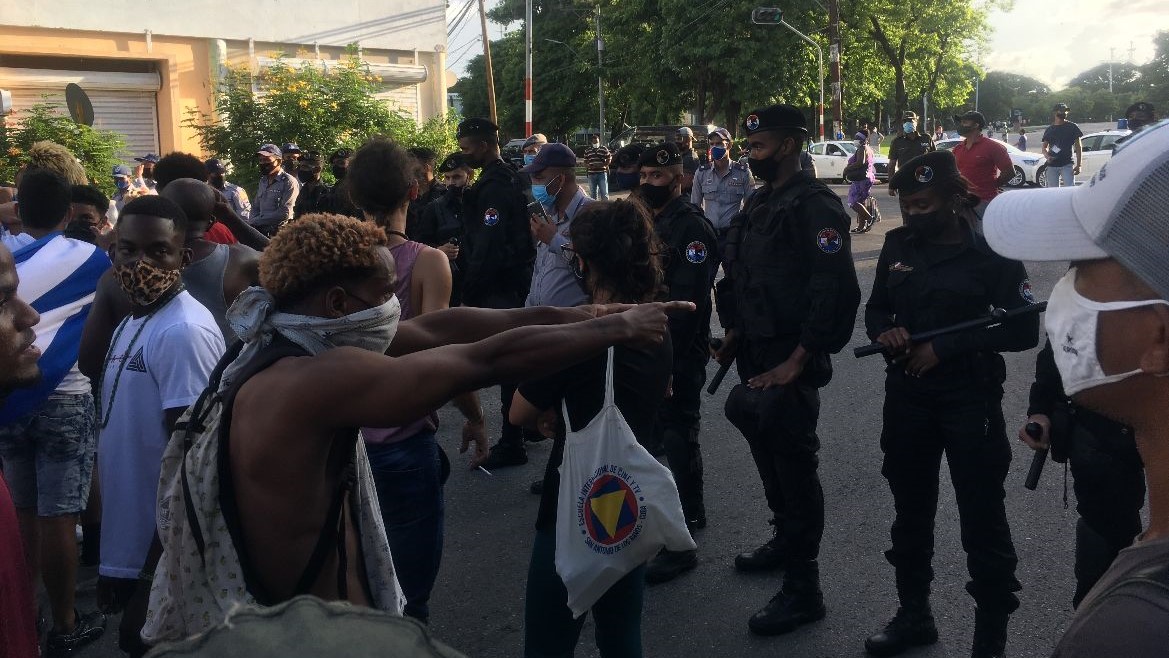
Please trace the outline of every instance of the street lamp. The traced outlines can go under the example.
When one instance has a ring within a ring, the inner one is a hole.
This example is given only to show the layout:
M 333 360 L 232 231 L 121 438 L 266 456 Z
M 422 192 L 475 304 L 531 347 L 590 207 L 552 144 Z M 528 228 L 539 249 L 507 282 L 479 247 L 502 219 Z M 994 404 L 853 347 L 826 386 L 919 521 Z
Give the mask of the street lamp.
M 818 64 L 820 91 L 818 111 L 819 137 L 822 142 L 824 138 L 824 100 L 825 94 L 824 79 L 823 54 L 821 46 L 816 42 L 783 20 L 783 9 L 771 7 L 756 7 L 752 13 L 752 22 L 761 25 L 780 25 L 791 31 L 804 41 L 815 48 L 818 56 Z

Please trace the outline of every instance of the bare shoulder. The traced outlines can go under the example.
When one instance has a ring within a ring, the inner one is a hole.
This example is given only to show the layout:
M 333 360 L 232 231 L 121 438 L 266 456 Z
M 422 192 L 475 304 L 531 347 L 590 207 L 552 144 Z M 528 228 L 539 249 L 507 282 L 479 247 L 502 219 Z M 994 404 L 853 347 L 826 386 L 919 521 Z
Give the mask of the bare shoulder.
M 428 279 L 435 277 L 450 277 L 450 261 L 444 253 L 436 248 L 427 246 L 420 251 L 415 262 L 415 277 L 421 274 Z

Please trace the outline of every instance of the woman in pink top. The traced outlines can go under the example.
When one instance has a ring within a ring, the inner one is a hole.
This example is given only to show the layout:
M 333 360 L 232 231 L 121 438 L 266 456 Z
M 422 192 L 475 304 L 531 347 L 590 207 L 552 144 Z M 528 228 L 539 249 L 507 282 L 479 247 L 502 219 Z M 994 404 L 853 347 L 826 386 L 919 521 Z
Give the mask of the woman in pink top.
M 426 622 L 429 614 L 428 602 L 441 560 L 444 518 L 443 484 L 450 466 L 436 440 L 437 416 L 433 413 L 396 428 L 362 428 L 397 576 L 407 600 L 405 614 Z M 388 235 L 396 273 L 395 293 L 400 303 L 402 320 L 448 307 L 453 277 L 448 258 L 439 250 L 408 240 L 405 231 L 407 207 L 418 195 L 419 185 L 415 160 L 403 147 L 380 137 L 367 142 L 354 154 L 346 180 L 352 200 L 362 209 L 366 220 L 376 222 Z M 476 445 L 475 461 L 486 457 L 487 443 L 483 423 L 484 416 L 474 392 L 454 400 L 468 421 L 464 426 L 462 452 L 474 441 Z

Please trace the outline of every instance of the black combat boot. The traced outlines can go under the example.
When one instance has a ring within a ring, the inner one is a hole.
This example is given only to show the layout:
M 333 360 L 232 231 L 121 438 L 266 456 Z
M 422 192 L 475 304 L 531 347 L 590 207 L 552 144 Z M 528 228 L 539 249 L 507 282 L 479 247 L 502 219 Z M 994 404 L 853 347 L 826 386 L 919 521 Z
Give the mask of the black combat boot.
M 927 599 L 908 599 L 903 601 L 894 617 L 886 626 L 884 630 L 867 638 L 865 642 L 866 651 L 871 655 L 882 657 L 895 656 L 913 647 L 930 645 L 938 642 L 938 632 Z
M 977 605 L 975 613 L 975 628 L 971 658 L 1005 658 L 1006 631 L 1009 618 L 1009 613 L 999 610 L 985 608 Z
M 819 585 L 818 566 L 815 560 L 790 563 L 781 591 L 775 595 L 767 605 L 749 619 L 749 629 L 755 634 L 768 636 L 785 634 L 794 630 L 799 626 L 823 619 L 826 614 L 822 593 Z
M 645 582 L 652 585 L 667 582 L 698 566 L 696 550 L 672 551 L 664 549 L 649 562 L 645 574 Z
M 777 520 L 773 519 L 768 522 L 774 527 L 774 537 L 757 548 L 738 554 L 735 559 L 735 569 L 741 572 L 758 572 L 775 570 L 783 567 L 787 559 L 786 545 L 781 536 L 780 525 Z

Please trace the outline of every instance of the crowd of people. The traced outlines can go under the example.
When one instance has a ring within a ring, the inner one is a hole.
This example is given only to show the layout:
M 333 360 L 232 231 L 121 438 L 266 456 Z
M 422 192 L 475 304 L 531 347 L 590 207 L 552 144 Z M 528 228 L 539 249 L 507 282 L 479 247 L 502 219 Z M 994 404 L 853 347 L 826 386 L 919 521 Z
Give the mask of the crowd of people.
M 670 142 L 608 151 L 596 140 L 583 157 L 537 133 L 524 143 L 522 169 L 501 159 L 497 125 L 478 117 L 458 124 L 458 151 L 446 155 L 377 137 L 327 158 L 337 185 L 322 183 L 323 158 L 291 143 L 258 147 L 259 187 L 253 196 L 226 180 L 226 162 L 178 152 L 113 169 L 118 195 L 105 198 L 62 146 L 41 143 L 20 172 L 0 254 L 0 656 L 37 656 L 40 625 L 33 593 L 44 584 L 47 656 L 69 656 L 103 635 L 109 614 L 122 613 L 118 645 L 131 656 L 208 631 L 239 606 L 270 607 L 306 595 L 426 621 L 443 551 L 447 456 L 438 442 L 438 408 L 451 401 L 464 418 L 461 449 L 474 467 L 495 470 L 527 463 L 527 442 L 553 440 L 544 478 L 530 487 L 540 498 L 525 599 L 525 656 L 572 655 L 582 629 L 556 565 L 564 440 L 597 417 L 608 391 L 639 445 L 669 466 L 687 531 L 698 536 L 706 526 L 700 399 L 710 361 L 738 367 L 724 413 L 748 444 L 771 516 L 769 537 L 732 560 L 740 572 L 782 571 L 777 593 L 747 621 L 755 635 L 781 635 L 826 616 L 818 558 L 826 521 L 819 466 L 820 391 L 833 380 L 832 356 L 850 341 L 862 300 L 845 204 L 808 169 L 806 116 L 790 104 L 752 110 L 742 121 L 747 161 L 730 159 L 731 131 L 713 129 L 705 158 L 696 157 L 688 128 Z M 1153 126 L 1152 106 L 1106 168 L 1084 186 L 996 196 L 1008 171 L 976 111 L 955 117 L 966 144 L 938 152 L 909 112 L 890 152 L 889 192 L 897 196 L 905 225 L 887 232 L 863 315 L 865 333 L 887 362 L 881 447 L 895 511 L 887 552 L 899 605 L 889 624 L 863 642 L 869 655 L 890 656 L 939 640 L 930 604 L 940 463 L 945 454 L 955 492 L 975 614 L 971 656 L 1004 656 L 1021 582 L 1004 498 L 1010 446 L 1003 410 L 1004 354 L 1039 345 L 1039 310 L 1021 260 L 1069 260 L 1073 265 L 1052 294 L 1022 441 L 1071 463 L 1078 502 L 1075 616 L 1056 656 L 1156 656 L 1165 642 L 1166 435 L 1161 418 L 1169 372 L 1169 239 L 1156 201 L 1169 183 L 1169 125 Z M 697 550 L 665 550 L 625 573 L 591 607 L 602 656 L 642 656 L 641 612 L 646 586 L 670 581 L 698 567 Z M 848 199 L 862 233 L 872 227 L 872 132 L 856 134 L 856 177 Z M 77 572 L 80 564 L 98 565 L 98 612 L 76 609 Z M 480 392 L 499 387 L 501 436 L 490 446 Z M 609 166 L 630 198 L 607 201 Z M 1044 150 L 1075 133 L 1057 122 Z M 1150 523 L 1140 535 L 1147 474 Z M 577 183 L 578 166 L 588 174 L 592 196 Z

